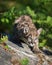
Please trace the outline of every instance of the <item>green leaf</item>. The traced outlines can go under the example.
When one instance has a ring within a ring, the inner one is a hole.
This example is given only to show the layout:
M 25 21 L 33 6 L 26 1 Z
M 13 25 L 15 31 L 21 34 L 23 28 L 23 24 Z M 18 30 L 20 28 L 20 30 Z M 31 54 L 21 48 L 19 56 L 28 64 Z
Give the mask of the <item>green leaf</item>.
M 52 21 L 52 17 L 51 16 L 47 16 L 47 21 Z
M 8 45 L 6 45 L 5 48 L 8 49 L 9 49 Z
M 46 45 L 46 41 L 48 40 L 44 39 L 39 45 L 39 47 L 44 47 Z
M 6 18 L 6 23 L 9 23 L 9 19 Z
M 4 23 L 5 22 L 5 18 L 1 18 L 1 22 Z

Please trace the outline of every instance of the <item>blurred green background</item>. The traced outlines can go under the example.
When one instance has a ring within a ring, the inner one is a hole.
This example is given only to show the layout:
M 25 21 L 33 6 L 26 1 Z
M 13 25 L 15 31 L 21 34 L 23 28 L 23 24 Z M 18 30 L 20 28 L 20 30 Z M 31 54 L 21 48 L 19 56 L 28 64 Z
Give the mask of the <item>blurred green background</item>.
M 52 0 L 0 0 L 0 32 L 7 31 L 8 30 L 11 34 L 11 32 L 13 29 L 12 30 L 13 26 L 13 23 L 16 17 L 18 17 L 24 14 L 29 15 L 32 19 L 33 23 L 36 25 L 37 29 L 41 27 L 42 29 L 43 27 L 43 30 L 39 39 L 40 39 L 40 44 L 39 45 L 40 47 L 44 47 L 44 46 L 52 48 Z

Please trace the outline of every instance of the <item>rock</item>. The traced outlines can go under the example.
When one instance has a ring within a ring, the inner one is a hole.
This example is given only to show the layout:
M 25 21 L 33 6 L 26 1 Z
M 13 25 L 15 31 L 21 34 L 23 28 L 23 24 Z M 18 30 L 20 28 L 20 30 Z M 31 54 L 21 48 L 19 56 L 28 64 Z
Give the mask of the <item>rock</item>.
M 15 65 L 21 65 L 21 63 L 19 62 L 17 57 L 16 56 L 12 56 L 11 61 L 12 64 Z
M 10 58 L 11 60 L 11 55 L 7 52 L 1 47 L 0 48 L 0 65 L 11 65 Z
M 28 45 L 26 45 L 27 44 L 21 43 L 23 47 L 18 46 L 19 43 L 16 44 L 9 41 L 6 42 L 10 48 L 16 52 L 13 55 L 14 58 L 18 60 L 21 61 L 22 59 L 27 58 L 29 61 L 28 65 L 50 65 L 50 63 L 52 63 L 52 60 L 51 59 L 52 58 L 52 55 L 51 58 L 43 53 L 40 53 L 40 54 L 37 53 L 37 54 L 35 53 L 35 54 L 30 50 L 30 48 L 28 47 Z M 48 61 L 50 61 L 48 62 Z M 49 63 L 50 62 L 50 63 Z

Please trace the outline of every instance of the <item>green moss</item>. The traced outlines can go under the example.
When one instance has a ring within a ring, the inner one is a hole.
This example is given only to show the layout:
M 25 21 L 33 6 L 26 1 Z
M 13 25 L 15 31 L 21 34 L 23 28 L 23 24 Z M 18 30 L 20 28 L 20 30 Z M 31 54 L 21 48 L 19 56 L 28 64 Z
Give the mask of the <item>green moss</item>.
M 21 64 L 24 65 L 28 65 L 29 61 L 28 58 L 25 58 L 21 60 Z

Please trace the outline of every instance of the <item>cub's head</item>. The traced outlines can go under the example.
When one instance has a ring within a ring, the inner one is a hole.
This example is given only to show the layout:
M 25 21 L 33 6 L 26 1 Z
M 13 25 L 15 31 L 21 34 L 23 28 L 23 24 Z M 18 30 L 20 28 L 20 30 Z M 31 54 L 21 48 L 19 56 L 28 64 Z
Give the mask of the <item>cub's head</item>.
M 35 35 L 35 33 L 28 36 L 28 42 L 30 47 L 32 47 L 36 45 L 38 46 L 39 42 L 39 37 L 41 33 L 42 29 L 41 27 L 40 29 L 39 29 L 36 31 L 37 35 Z

